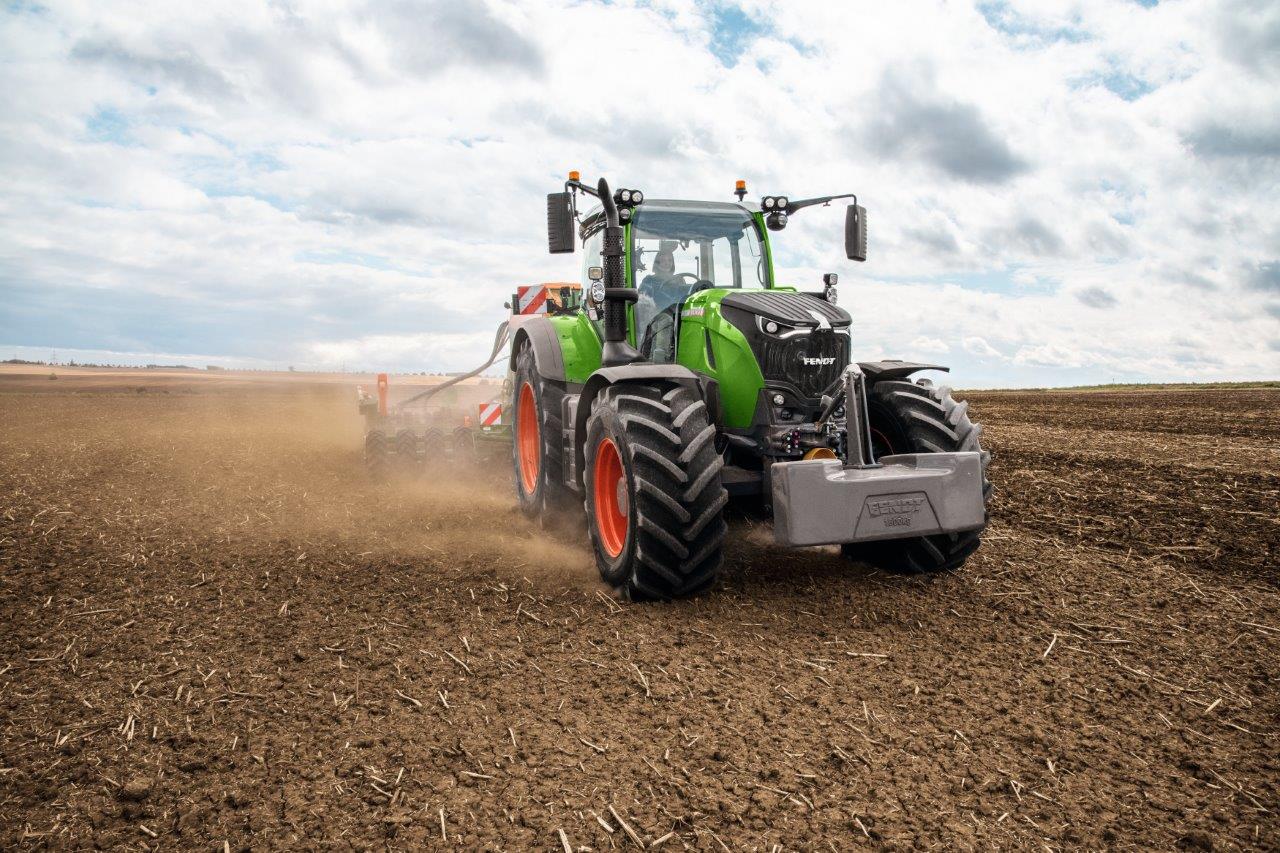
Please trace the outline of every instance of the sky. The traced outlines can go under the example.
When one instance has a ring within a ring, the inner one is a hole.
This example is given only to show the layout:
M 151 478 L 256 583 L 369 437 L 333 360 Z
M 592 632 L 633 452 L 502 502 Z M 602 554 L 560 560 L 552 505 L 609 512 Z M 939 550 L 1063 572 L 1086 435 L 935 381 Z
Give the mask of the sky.
M 862 265 L 844 258 L 840 207 L 806 209 L 774 238 L 778 282 L 817 292 L 824 272 L 840 273 L 839 302 L 852 313 L 855 359 L 900 358 L 950 365 L 958 387 L 1050 386 L 1105 382 L 1280 379 L 1280 5 L 1271 0 L 1140 2 L 676 2 L 503 2 L 499 0 L 143 3 L 18 1 L 0 12 L 0 357 L 362 371 L 456 371 L 483 362 L 516 285 L 578 278 L 581 257 L 546 253 L 545 200 L 572 169 L 659 197 L 731 200 L 734 180 L 745 179 L 752 195 L 812 196 L 854 191 L 869 213 L 869 259 Z

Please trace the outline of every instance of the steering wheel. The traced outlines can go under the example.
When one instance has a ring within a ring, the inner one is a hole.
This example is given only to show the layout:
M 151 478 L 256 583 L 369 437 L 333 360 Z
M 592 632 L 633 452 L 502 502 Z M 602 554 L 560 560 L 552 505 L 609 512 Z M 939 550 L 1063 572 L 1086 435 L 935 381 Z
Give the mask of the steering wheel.
M 714 288 L 715 284 L 710 280 L 699 278 L 696 274 L 685 272 L 676 274 L 676 278 L 687 278 L 692 279 L 689 292 L 690 295 L 700 291 Z

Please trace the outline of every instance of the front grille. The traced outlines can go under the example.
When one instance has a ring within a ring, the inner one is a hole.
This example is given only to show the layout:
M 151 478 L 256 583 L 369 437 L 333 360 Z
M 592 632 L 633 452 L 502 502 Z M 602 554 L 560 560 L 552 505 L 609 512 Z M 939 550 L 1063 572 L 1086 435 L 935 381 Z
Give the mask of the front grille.
M 791 384 L 805 397 L 817 398 L 839 379 L 849 362 L 848 336 L 827 330 L 818 330 L 811 333 L 780 339 L 764 336 L 756 337 L 753 343 L 763 376 L 768 382 L 785 382 Z M 813 359 L 821 360 L 814 364 Z

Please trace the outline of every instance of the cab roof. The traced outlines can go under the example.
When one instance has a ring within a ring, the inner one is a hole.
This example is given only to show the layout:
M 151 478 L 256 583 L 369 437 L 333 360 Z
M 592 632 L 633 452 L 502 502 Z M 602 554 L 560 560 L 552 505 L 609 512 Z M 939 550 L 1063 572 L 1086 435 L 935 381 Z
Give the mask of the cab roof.
M 666 212 L 681 212 L 701 210 L 711 212 L 738 212 L 746 216 L 750 216 L 757 212 L 740 203 L 734 202 L 675 199 L 656 199 L 646 198 L 637 210 L 654 210 Z M 592 231 L 603 215 L 602 207 L 597 203 L 583 216 L 580 232 Z

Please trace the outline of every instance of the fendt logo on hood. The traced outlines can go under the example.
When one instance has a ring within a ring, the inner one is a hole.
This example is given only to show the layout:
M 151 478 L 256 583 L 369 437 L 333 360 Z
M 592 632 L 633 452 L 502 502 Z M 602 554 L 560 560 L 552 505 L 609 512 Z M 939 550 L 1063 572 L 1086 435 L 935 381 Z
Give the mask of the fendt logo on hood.
M 810 366 L 824 366 L 833 364 L 836 359 L 834 356 L 824 357 L 811 357 L 801 354 L 800 359 L 803 364 Z

